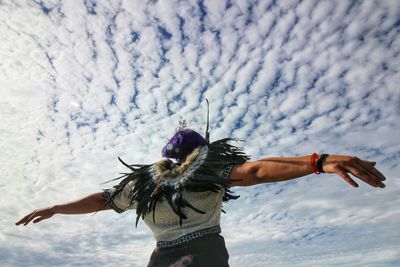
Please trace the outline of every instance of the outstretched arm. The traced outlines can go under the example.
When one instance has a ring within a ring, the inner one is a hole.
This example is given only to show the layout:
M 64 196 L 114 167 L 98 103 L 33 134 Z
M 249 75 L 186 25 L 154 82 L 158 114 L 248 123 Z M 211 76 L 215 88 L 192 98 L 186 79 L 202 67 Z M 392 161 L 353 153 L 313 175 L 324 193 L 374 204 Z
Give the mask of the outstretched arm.
M 112 208 L 108 205 L 105 205 L 105 201 L 103 197 L 103 193 L 99 192 L 75 201 L 63 204 L 41 209 L 36 210 L 27 215 L 15 224 L 18 225 L 22 224 L 26 225 L 33 220 L 33 224 L 49 218 L 56 214 L 81 214 L 90 213 L 102 210 L 107 210 Z
M 310 156 L 304 156 L 300 157 L 276 157 L 268 158 L 236 165 L 230 174 L 230 178 L 235 179 L 241 179 L 241 181 L 233 181 L 230 186 L 249 186 L 262 183 L 285 181 L 312 174 L 313 172 L 310 162 Z M 353 156 L 329 155 L 323 162 L 322 168 L 325 173 L 335 173 L 355 188 L 359 185 L 350 177 L 349 173 L 353 175 L 368 184 L 374 187 L 385 187 L 382 181 L 386 180 L 383 174 L 378 171 L 375 167 L 375 162 L 366 161 Z

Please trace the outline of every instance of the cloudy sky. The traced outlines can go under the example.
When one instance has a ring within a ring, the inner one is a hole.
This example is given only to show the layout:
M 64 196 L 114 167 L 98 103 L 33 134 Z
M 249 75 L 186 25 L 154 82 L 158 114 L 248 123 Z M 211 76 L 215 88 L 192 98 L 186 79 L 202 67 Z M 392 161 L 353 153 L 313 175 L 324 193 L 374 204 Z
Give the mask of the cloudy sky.
M 229 136 L 247 139 L 243 145 L 253 159 L 271 156 L 307 155 L 316 152 L 350 154 L 377 161 L 377 166 L 387 177 L 386 189 L 378 189 L 362 184 L 356 190 L 334 175 L 312 175 L 288 182 L 235 189 L 241 198 L 225 205 L 221 223 L 229 252 L 231 266 L 398 266 L 400 262 L 400 198 L 400 140 L 400 1 L 317 1 L 223 0 L 173 1 L 19 0 L 2 0 L 0 4 L 0 171 L 0 232 L 0 266 L 145 266 L 156 242 L 142 222 L 134 229 L 134 212 L 119 214 L 107 211 L 92 215 L 68 216 L 58 215 L 50 220 L 25 227 L 15 227 L 14 223 L 33 209 L 66 202 L 104 189 L 100 183 L 112 178 L 125 169 L 117 160 L 118 155 L 130 163 L 150 163 L 160 158 L 160 148 L 174 132 L 180 119 L 185 119 L 191 128 L 203 132 L 206 120 L 206 97 L 210 102 L 211 140 Z

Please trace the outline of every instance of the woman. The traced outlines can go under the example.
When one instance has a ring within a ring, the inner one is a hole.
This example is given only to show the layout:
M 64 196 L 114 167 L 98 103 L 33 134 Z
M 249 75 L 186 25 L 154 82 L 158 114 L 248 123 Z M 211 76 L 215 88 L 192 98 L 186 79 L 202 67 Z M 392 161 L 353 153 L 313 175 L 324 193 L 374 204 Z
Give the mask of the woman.
M 128 165 L 120 161 L 132 171 L 120 177 L 124 180 L 112 188 L 73 202 L 37 210 L 27 215 L 15 224 L 26 225 L 30 222 L 36 223 L 49 218 L 56 214 L 81 214 L 112 209 L 118 212 L 123 212 L 129 209 L 135 209 L 137 216 L 136 225 L 141 217 L 152 231 L 157 241 L 157 247 L 153 252 L 148 266 L 228 266 L 228 255 L 219 225 L 222 202 L 239 197 L 231 194 L 229 188 L 237 186 L 248 186 L 264 183 L 285 181 L 315 173 L 335 173 L 355 188 L 359 185 L 350 177 L 349 173 L 371 186 L 383 188 L 385 177 L 374 167 L 375 163 L 350 156 L 315 154 L 299 157 L 284 157 L 268 158 L 252 161 L 238 148 L 229 143 L 233 139 L 223 139 L 210 143 L 195 131 L 188 129 L 181 129 L 173 136 L 162 150 L 162 154 L 166 159 L 150 165 Z

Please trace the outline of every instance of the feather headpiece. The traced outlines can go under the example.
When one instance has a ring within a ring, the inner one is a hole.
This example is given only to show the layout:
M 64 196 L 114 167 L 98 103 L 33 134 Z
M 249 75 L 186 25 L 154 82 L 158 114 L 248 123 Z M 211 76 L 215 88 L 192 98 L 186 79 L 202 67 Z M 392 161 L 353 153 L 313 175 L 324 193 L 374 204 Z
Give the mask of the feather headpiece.
M 250 158 L 239 148 L 228 143 L 237 139 L 225 138 L 200 147 L 194 151 L 194 155 L 187 157 L 192 161 L 184 170 L 178 170 L 179 166 L 168 159 L 149 165 L 129 165 L 119 158 L 122 164 L 123 164 L 132 171 L 123 175 L 117 179 L 123 179 L 118 185 L 114 186 L 115 190 L 114 194 L 108 199 L 107 203 L 111 201 L 113 197 L 123 190 L 124 186 L 132 180 L 135 184 L 130 194 L 131 204 L 136 203 L 136 227 L 140 218 L 143 218 L 151 212 L 153 213 L 153 220 L 155 221 L 154 213 L 158 201 L 167 201 L 176 215 L 180 217 L 181 226 L 186 216 L 182 209 L 186 207 L 203 214 L 205 212 L 196 208 L 194 203 L 189 203 L 184 197 L 182 193 L 185 190 L 191 192 L 201 192 L 208 191 L 217 192 L 224 190 L 223 202 L 232 199 L 237 199 L 239 196 L 232 195 L 229 186 L 233 179 L 223 178 L 218 175 L 219 171 L 228 165 L 241 164 Z

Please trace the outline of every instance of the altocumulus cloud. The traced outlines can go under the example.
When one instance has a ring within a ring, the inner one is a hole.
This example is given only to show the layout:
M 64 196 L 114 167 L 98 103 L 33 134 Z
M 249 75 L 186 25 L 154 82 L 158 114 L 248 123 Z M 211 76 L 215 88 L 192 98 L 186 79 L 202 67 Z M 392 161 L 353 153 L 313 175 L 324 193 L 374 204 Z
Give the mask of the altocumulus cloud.
M 84 216 L 60 216 L 37 225 L 17 228 L 13 224 L 19 217 L 36 208 L 72 200 L 102 189 L 101 183 L 123 170 L 116 159 L 119 155 L 129 162 L 149 163 L 160 158 L 160 149 L 183 117 L 194 130 L 204 131 L 206 118 L 205 97 L 210 100 L 212 140 L 228 136 L 244 138 L 246 151 L 255 159 L 268 156 L 291 156 L 320 152 L 353 154 L 375 161 L 388 178 L 387 187 L 380 191 L 362 184 L 358 189 L 351 188 L 337 177 L 327 175 L 311 176 L 289 182 L 236 189 L 242 198 L 226 205 L 221 224 L 230 254 L 230 266 L 323 266 L 336 265 L 359 266 L 393 266 L 400 263 L 399 209 L 400 107 L 399 83 L 400 27 L 400 1 L 97 1 L 96 0 L 0 1 L 0 46 L 1 170 L 0 187 L 2 216 L 0 220 L 0 265 L 6 266 L 145 266 L 155 242 L 143 223 L 135 230 L 133 212 L 119 215 L 110 211 Z

